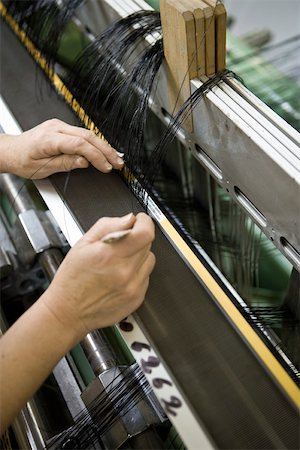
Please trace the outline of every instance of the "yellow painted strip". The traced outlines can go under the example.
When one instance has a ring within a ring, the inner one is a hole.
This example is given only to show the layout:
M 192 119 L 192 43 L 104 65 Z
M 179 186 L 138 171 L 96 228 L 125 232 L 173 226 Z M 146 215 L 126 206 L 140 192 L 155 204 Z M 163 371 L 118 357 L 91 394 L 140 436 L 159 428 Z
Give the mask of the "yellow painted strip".
M 168 220 L 166 219 L 159 223 L 163 229 L 192 268 L 198 275 L 211 292 L 214 297 L 255 351 L 262 361 L 298 408 L 300 408 L 300 390 L 267 347 L 241 314 L 208 271 L 188 246 Z M 89 129 L 94 131 L 100 138 L 105 140 L 104 136 L 77 101 L 58 75 L 50 68 L 46 60 L 18 24 L 8 12 L 1 0 L 0 3 L 0 13 L 12 29 L 22 42 L 28 51 L 48 76 L 57 90 Z M 129 177 L 129 173 L 125 172 L 125 176 Z
M 24 45 L 27 50 L 46 74 L 58 92 L 63 96 L 65 100 L 82 121 L 86 127 L 93 131 L 96 134 L 103 140 L 106 140 L 95 124 L 90 118 L 73 95 L 60 78 L 49 66 L 46 60 L 41 53 L 15 20 L 8 12 L 2 1 L 0 1 L 0 13 L 8 24 Z
M 208 288 L 217 301 L 252 347 L 263 362 L 298 408 L 300 408 L 300 390 L 271 352 L 252 328 L 209 272 L 196 256 L 169 221 L 168 219 L 164 219 L 160 225 L 192 268 L 199 276 L 203 282 Z

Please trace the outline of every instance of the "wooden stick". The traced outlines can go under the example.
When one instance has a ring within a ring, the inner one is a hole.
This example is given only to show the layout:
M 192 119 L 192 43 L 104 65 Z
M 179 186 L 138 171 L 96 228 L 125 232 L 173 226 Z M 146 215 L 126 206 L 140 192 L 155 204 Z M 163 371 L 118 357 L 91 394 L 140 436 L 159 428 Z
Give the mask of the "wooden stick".
M 185 101 L 191 94 L 190 79 L 197 77 L 197 61 L 196 32 L 194 16 L 188 0 L 182 0 L 179 2 L 175 0 L 161 0 L 160 6 L 164 43 L 164 51 L 167 64 L 167 73 L 169 96 L 169 112 L 172 114 L 177 112 Z M 188 130 L 192 131 L 192 119 L 188 118 L 185 125 Z
M 210 76 L 225 69 L 226 12 L 223 4 L 217 4 L 217 0 L 160 0 L 160 6 L 164 43 L 164 50 L 167 67 L 166 71 L 169 99 L 168 112 L 172 115 L 178 111 L 191 94 L 190 80 L 197 77 Z M 185 126 L 189 131 L 193 130 L 192 116 L 185 121 Z
M 215 74 L 215 17 L 213 13 L 213 9 L 202 0 L 197 0 L 198 7 L 201 8 L 204 14 L 205 22 L 205 45 L 206 67 L 206 76 L 210 76 Z
M 203 10 L 199 6 L 198 0 L 188 0 L 188 4 L 189 4 L 194 16 L 195 24 L 195 29 L 196 33 L 195 37 L 196 41 L 196 46 L 197 68 L 197 76 L 200 77 L 206 74 L 206 61 L 205 50 L 206 46 L 205 43 L 206 39 L 205 32 L 205 19 Z
M 216 26 L 215 24 L 216 60 L 215 58 L 216 73 L 223 71 L 226 67 L 226 34 L 227 16 L 225 6 L 221 3 L 217 4 L 217 0 L 204 0 L 206 4 L 207 4 L 213 8 L 213 12 L 215 16 L 215 20 Z

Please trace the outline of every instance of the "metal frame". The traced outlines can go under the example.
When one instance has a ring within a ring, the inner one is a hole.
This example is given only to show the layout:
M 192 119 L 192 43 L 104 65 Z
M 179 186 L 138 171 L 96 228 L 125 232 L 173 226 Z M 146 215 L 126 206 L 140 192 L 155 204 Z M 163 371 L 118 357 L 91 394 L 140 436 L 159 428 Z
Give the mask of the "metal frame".
M 288 258 L 296 268 L 300 269 L 300 242 L 299 238 L 300 220 L 299 204 L 300 184 L 300 168 L 299 149 L 300 135 L 275 114 L 237 81 L 233 80 L 222 84 L 214 89 L 194 112 L 195 131 L 191 135 L 180 129 L 178 139 L 192 152 L 195 157 L 248 213 L 262 230 Z M 52 212 L 70 244 L 73 245 L 82 236 L 82 232 L 49 181 L 42 180 L 35 183 L 46 203 Z M 198 448 L 201 441 L 201 448 L 214 448 L 205 432 L 187 407 L 185 417 L 174 423 L 188 448 Z M 143 0 L 102 0 L 115 10 L 117 16 L 123 16 L 140 8 L 151 9 Z M 168 120 L 161 109 L 168 110 L 168 102 L 165 96 L 167 80 L 162 72 L 155 100 L 151 106 L 154 112 L 167 124 Z M 2 123 L 5 131 L 14 135 L 22 131 L 12 119 Z M 148 342 L 140 328 L 135 322 L 135 330 L 144 341 Z M 192 90 L 197 89 L 202 83 L 198 80 L 192 80 Z M 5 107 L 0 98 L 1 117 L 7 118 L 7 114 L 1 114 Z M 280 190 L 273 187 L 274 181 L 282 186 Z M 132 337 L 127 335 L 126 341 L 129 346 Z M 165 376 L 172 378 L 168 373 L 164 372 Z
M 169 418 L 176 428 L 182 439 L 189 448 L 200 448 L 204 450 L 210 450 L 216 448 L 208 436 L 206 432 L 196 418 L 180 392 L 180 388 L 174 383 L 172 376 L 161 361 L 158 371 L 151 374 L 144 374 L 159 398 L 174 395 L 181 400 L 183 406 L 179 414 L 175 417 L 170 416 Z M 35 184 L 47 206 L 54 216 L 58 225 L 64 234 L 70 245 L 73 246 L 82 237 L 83 233 L 68 209 L 48 179 L 34 181 Z M 1 124 L 4 132 L 12 134 L 20 134 L 22 130 L 15 119 L 0 95 Z M 138 340 L 151 348 L 151 355 L 158 358 L 158 356 L 134 318 L 130 316 L 128 320 L 135 325 L 132 333 L 124 333 L 120 328 L 120 331 L 129 349 L 132 342 Z M 62 388 L 65 383 L 66 379 L 70 380 L 73 387 L 74 382 L 75 386 L 78 395 L 77 383 L 71 373 L 65 357 L 63 358 L 53 371 L 58 383 Z M 67 390 L 65 398 L 73 418 L 78 412 L 78 406 L 83 403 L 79 397 L 78 402 L 73 402 L 72 396 L 76 395 L 72 387 L 71 392 Z M 154 376 L 169 380 L 173 387 L 165 385 L 163 389 L 155 389 L 151 382 Z M 135 358 L 139 363 L 144 356 L 144 352 L 133 352 Z M 41 448 L 34 446 L 31 448 Z M 71 399 L 69 395 L 71 393 Z
M 178 131 L 178 138 L 187 149 L 191 151 L 196 160 L 200 162 L 224 188 L 237 203 L 241 205 L 265 234 L 297 269 L 300 270 L 300 207 L 299 203 L 300 193 L 300 134 L 282 119 L 238 81 L 234 79 L 221 83 L 211 91 L 193 112 L 194 130 L 191 134 L 182 129 Z M 117 19 L 141 9 L 153 10 L 144 0 L 96 0 L 96 4 L 105 4 L 110 8 L 107 16 Z M 155 97 L 151 99 L 150 107 L 163 122 L 168 123 L 170 119 L 164 111 L 171 113 L 167 96 L 167 80 L 163 69 L 159 76 L 159 81 Z M 191 91 L 194 92 L 203 82 L 195 78 L 191 83 Z M 104 25 L 102 20 L 100 27 Z
M 142 330 L 136 322 L 133 317 L 129 317 L 127 321 L 133 329 L 129 332 L 121 331 L 124 339 L 129 348 L 134 341 L 138 341 L 144 346 L 142 352 L 139 351 L 133 352 L 137 361 L 143 364 L 143 359 L 150 355 L 160 360 L 159 368 L 146 376 L 153 387 L 152 378 L 157 377 L 169 381 L 163 388 L 154 389 L 159 399 L 164 404 L 166 398 L 176 397 L 181 403 L 180 413 L 174 417 L 170 416 L 170 420 L 172 421 L 188 448 L 196 448 L 201 441 L 201 448 L 215 448 L 202 425 L 195 416 L 188 403 L 182 394 L 181 389 L 173 378 L 172 374 L 160 359 Z M 48 179 L 36 181 L 35 183 L 50 210 L 58 220 L 58 223 L 72 245 L 81 237 L 82 233 L 71 214 L 67 209 L 63 201 L 58 195 Z M 152 201 L 149 205 L 149 212 L 154 215 L 160 226 L 164 229 L 164 222 L 167 220 Z M 15 122 L 15 134 L 21 130 Z M 8 109 L 5 113 L 9 114 Z

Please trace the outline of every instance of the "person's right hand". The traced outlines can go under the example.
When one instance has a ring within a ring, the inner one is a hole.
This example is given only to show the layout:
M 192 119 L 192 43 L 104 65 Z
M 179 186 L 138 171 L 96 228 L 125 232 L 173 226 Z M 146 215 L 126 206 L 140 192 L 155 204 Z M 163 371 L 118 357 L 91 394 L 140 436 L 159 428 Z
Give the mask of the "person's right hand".
M 139 213 L 136 217 L 132 214 L 119 218 L 102 218 L 87 232 L 69 252 L 60 267 L 42 300 L 48 308 L 65 327 L 75 330 L 79 341 L 89 332 L 94 329 L 109 326 L 122 320 L 134 311 L 142 304 L 149 282 L 149 277 L 155 265 L 155 257 L 150 250 L 154 235 L 154 225 L 150 217 L 143 213 Z M 111 244 L 101 242 L 102 238 L 110 232 L 131 229 L 130 233 L 119 241 Z

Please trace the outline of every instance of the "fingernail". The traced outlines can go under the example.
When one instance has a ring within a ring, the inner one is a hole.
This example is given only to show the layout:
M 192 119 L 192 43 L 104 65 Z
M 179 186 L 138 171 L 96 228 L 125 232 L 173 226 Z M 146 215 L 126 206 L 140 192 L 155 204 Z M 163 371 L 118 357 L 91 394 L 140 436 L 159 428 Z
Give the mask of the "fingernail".
M 127 230 L 125 230 L 117 231 L 109 233 L 102 238 L 101 241 L 101 242 L 109 244 L 114 243 L 119 241 L 125 237 L 129 234 L 131 230 L 129 229 Z
M 112 165 L 108 163 L 105 164 L 105 169 L 109 171 L 113 170 L 112 169 Z
M 123 165 L 124 164 L 124 160 L 122 158 L 118 158 L 117 161 L 118 164 L 122 164 Z
M 116 151 L 117 155 L 122 158 L 124 157 L 124 153 L 123 153 Z
M 132 219 L 133 215 L 132 211 L 131 213 L 125 215 L 121 217 L 122 221 L 124 222 L 128 222 Z

